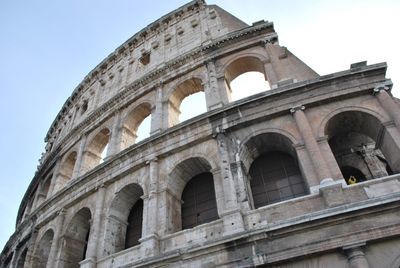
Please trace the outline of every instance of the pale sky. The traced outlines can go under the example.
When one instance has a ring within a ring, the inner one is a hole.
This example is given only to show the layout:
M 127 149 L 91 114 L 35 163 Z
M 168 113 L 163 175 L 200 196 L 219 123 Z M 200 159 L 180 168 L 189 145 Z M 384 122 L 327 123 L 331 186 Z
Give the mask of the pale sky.
M 0 5 L 0 63 L 0 112 L 1 132 L 0 147 L 3 152 L 0 157 L 0 184 L 0 208 L 2 212 L 0 224 L 0 249 L 2 249 L 9 237 L 14 231 L 17 211 L 22 198 L 35 172 L 41 154 L 44 149 L 44 138 L 52 122 L 65 101 L 82 79 L 102 60 L 130 37 L 153 21 L 187 2 L 182 0 L 157 1 L 109 0 L 62 0 L 58 1 L 46 0 L 27 1 L 17 0 L 1 0 Z M 400 27 L 400 0 L 353 1 L 337 0 L 333 1 L 323 0 L 293 1 L 285 0 L 210 0 L 207 4 L 216 4 L 248 23 L 263 20 L 273 21 L 278 34 L 280 43 L 320 74 L 323 75 L 348 69 L 351 63 L 367 60 L 369 64 L 387 61 L 388 67 L 387 77 L 392 78 L 394 85 L 393 94 L 400 98 L 400 40 L 398 27 Z

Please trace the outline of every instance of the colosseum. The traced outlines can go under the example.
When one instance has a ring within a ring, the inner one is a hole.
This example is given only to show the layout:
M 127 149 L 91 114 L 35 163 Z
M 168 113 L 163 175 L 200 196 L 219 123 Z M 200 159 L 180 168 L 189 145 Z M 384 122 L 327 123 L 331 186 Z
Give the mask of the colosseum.
M 280 44 L 272 22 L 261 21 L 248 25 L 219 7 L 195 0 L 167 14 L 149 25 L 126 41 L 89 73 L 68 98 L 47 133 L 45 153 L 20 205 L 14 234 L 10 237 L 1 254 L 0 267 L 68 268 L 153 267 L 367 267 L 400 268 L 400 112 L 400 101 L 391 95 L 392 81 L 385 77 L 386 63 L 369 65 L 365 62 L 353 63 L 348 70 L 321 76 Z M 251 71 L 261 73 L 270 89 L 239 100 L 232 99 L 231 82 L 240 75 Z M 184 99 L 200 92 L 205 99 L 205 112 L 188 120 L 180 122 L 181 104 Z M 138 141 L 138 129 L 145 118 L 150 118 L 150 136 Z

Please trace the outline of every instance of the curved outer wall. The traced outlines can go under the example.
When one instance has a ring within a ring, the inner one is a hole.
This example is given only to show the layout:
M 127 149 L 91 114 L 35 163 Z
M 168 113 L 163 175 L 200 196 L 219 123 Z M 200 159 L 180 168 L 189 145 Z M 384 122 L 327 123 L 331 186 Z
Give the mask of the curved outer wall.
M 66 102 L 54 121 L 46 137 L 47 145 L 39 167 L 21 203 L 15 231 L 2 251 L 0 262 L 2 267 L 186 267 L 243 267 L 264 265 L 287 267 L 397 267 L 400 263 L 400 213 L 400 113 L 398 101 L 390 95 L 391 81 L 385 78 L 386 64 L 367 65 L 363 63 L 353 64 L 349 70 L 323 76 L 319 75 L 279 43 L 272 23 L 261 21 L 249 26 L 222 9 L 199 0 L 189 3 L 157 20 L 132 37 L 88 74 Z M 292 167 L 285 163 L 286 180 L 277 180 L 276 189 L 260 194 L 268 196 L 267 205 L 259 198 L 255 172 L 256 160 L 268 154 L 290 160 Z M 261 72 L 272 89 L 232 103 L 230 84 L 238 75 L 250 71 Z M 197 92 L 204 92 L 207 112 L 184 122 L 179 122 L 180 106 L 183 99 Z M 151 116 L 150 138 L 135 143 L 137 128 L 146 116 Z M 346 171 L 349 165 L 366 174 L 363 182 L 349 183 Z M 194 224 L 187 215 L 188 191 L 193 191 L 197 204 Z M 199 180 L 193 190 L 187 190 L 195 179 Z M 354 148 L 354 140 L 366 142 Z M 207 177 L 212 179 L 203 193 Z M 201 211 L 202 197 L 207 204 Z M 288 188 L 290 184 L 291 195 L 284 195 Z

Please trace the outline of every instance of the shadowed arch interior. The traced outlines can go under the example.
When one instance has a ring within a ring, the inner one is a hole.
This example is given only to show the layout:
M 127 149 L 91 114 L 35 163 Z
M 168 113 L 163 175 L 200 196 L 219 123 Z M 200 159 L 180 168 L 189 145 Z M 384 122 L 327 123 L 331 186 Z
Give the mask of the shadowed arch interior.
M 60 169 L 56 178 L 56 183 L 54 188 L 54 192 L 55 192 L 59 190 L 65 186 L 72 177 L 77 157 L 77 152 L 73 151 L 66 157 L 64 161 L 61 165 Z
M 23 268 L 24 266 L 27 254 L 27 248 L 25 248 L 21 253 L 18 259 L 16 266 L 16 268 Z
M 88 208 L 83 208 L 78 211 L 69 223 L 66 230 L 63 240 L 64 240 L 62 252 L 62 267 L 72 268 L 76 268 L 80 267 L 79 262 L 86 258 L 86 253 L 87 247 L 90 231 L 91 213 Z
M 185 160 L 178 164 L 177 164 L 168 177 L 168 190 L 177 198 L 171 199 L 170 217 L 171 221 L 170 223 L 172 231 L 180 230 L 183 228 L 190 228 L 198 224 L 206 222 L 202 219 L 206 215 L 201 212 L 194 213 L 196 218 L 193 221 L 189 220 L 186 224 L 186 216 L 187 214 L 182 211 L 189 211 L 196 209 L 195 207 L 188 208 L 188 204 L 194 204 L 195 200 L 192 198 L 197 198 L 204 191 L 209 194 L 208 203 L 210 211 L 216 211 L 211 213 L 218 216 L 216 206 L 214 184 L 214 179 L 210 169 L 212 169 L 210 163 L 205 158 L 199 157 L 194 157 Z M 215 220 L 214 215 L 208 219 L 211 220 Z M 200 207 L 203 211 L 208 210 Z M 203 185 L 200 190 L 199 185 Z M 201 215 L 197 216 L 198 213 L 202 213 Z M 202 191 L 196 192 L 197 189 Z
M 106 240 L 104 252 L 104 255 L 109 255 L 139 244 L 139 240 L 142 235 L 143 207 L 143 202 L 141 198 L 143 195 L 143 189 L 137 184 L 129 184 L 120 190 L 116 195 L 111 204 L 107 218 L 106 231 Z
M 44 234 L 40 240 L 38 245 L 35 251 L 33 264 L 31 268 L 46 268 L 49 255 L 51 247 L 53 240 L 54 234 L 53 230 L 50 229 Z
M 386 132 L 384 127 L 378 119 L 371 115 L 360 111 L 346 111 L 338 114 L 332 117 L 328 122 L 325 128 L 325 133 L 329 138 L 328 142 L 346 182 L 349 183 L 350 176 L 356 176 L 349 173 L 355 173 L 358 177 L 357 182 L 386 176 L 392 174 L 392 166 L 396 167 L 399 160 L 398 151 L 394 145 L 390 135 Z
M 297 155 L 291 141 L 286 137 L 277 133 L 264 133 L 256 136 L 247 141 L 242 151 L 241 159 L 249 171 L 250 179 L 248 186 L 251 190 L 254 207 L 256 208 L 307 194 L 308 189 L 298 164 Z

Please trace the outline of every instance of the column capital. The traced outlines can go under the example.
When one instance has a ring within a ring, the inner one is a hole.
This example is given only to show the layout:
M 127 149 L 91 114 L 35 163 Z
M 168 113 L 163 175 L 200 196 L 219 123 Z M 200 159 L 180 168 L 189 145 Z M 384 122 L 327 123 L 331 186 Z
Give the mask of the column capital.
M 299 105 L 294 107 L 293 106 L 290 110 L 290 113 L 293 114 L 298 111 L 304 111 L 306 109 L 304 105 Z
M 384 91 L 390 92 L 392 88 L 393 84 L 390 79 L 389 80 L 383 83 L 376 86 L 375 87 L 373 90 L 373 94 L 375 95 L 379 93 L 383 90 Z

